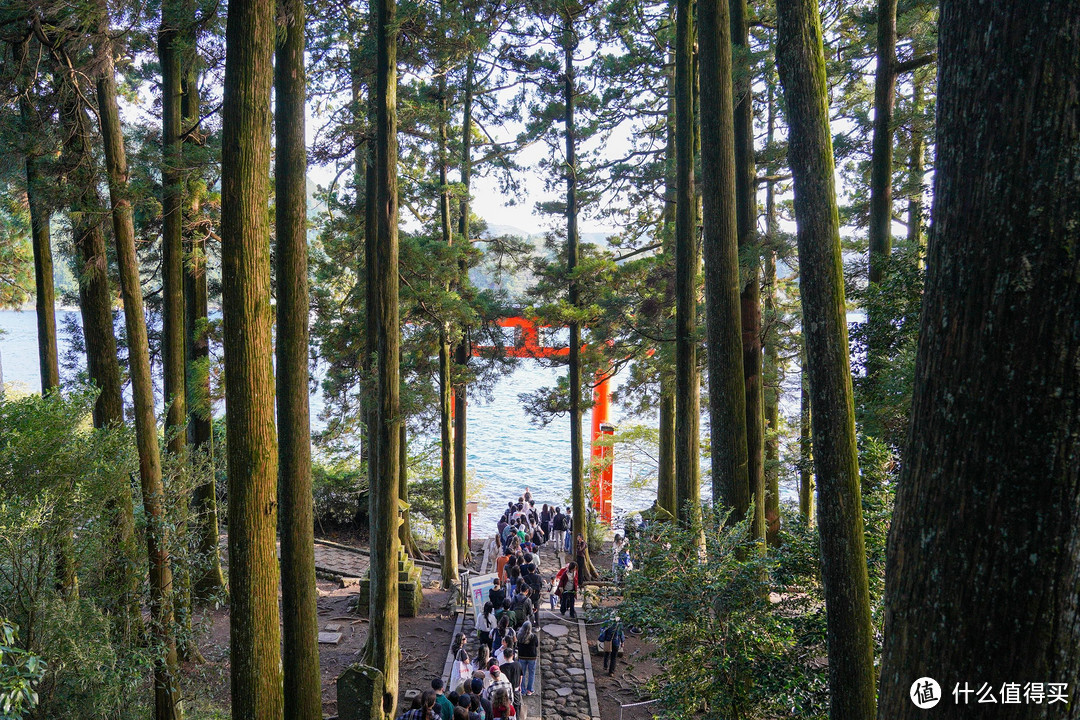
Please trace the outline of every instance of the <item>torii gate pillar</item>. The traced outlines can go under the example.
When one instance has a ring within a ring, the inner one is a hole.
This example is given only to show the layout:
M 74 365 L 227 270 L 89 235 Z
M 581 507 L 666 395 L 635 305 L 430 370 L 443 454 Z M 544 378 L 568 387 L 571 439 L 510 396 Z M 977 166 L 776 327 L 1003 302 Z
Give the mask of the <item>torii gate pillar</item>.
M 593 392 L 592 433 L 591 493 L 594 506 L 603 522 L 610 524 L 612 520 L 612 497 L 613 449 L 609 444 L 597 442 L 604 436 L 613 434 L 614 426 L 609 423 L 610 404 L 609 397 L 609 374 L 598 370 Z

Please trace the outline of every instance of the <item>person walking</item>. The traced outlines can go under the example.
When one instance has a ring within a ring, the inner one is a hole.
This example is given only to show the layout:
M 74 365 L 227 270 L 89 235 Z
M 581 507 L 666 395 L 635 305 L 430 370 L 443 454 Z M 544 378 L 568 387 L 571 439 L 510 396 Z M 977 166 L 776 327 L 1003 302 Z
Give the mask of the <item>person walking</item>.
M 579 584 L 578 566 L 576 562 L 570 562 L 567 566 L 560 570 L 556 577 L 556 585 L 560 600 L 560 615 L 565 616 L 568 610 L 571 618 L 576 618 L 575 602 Z
M 587 553 L 588 547 L 587 543 L 583 535 L 580 532 L 577 536 L 575 544 L 575 558 L 579 572 L 583 572 L 587 566 L 586 567 L 585 558 Z
M 494 605 L 489 599 L 484 605 L 481 613 L 476 622 L 477 638 L 481 645 L 485 645 L 490 648 L 491 644 L 491 632 L 497 627 L 497 619 L 495 616 Z
M 608 672 L 609 676 L 614 674 L 616 665 L 621 647 L 625 639 L 623 628 L 620 618 L 617 615 L 612 622 L 602 630 L 598 638 L 599 641 L 607 643 L 604 658 L 604 667 Z
M 566 517 L 562 512 L 561 507 L 556 507 L 555 512 L 552 518 L 552 529 L 554 537 L 555 550 L 557 554 L 562 554 L 564 545 L 566 533 Z
M 532 622 L 526 620 L 518 634 L 518 658 L 522 668 L 522 691 L 525 696 L 532 696 L 534 692 L 534 683 L 537 667 L 539 644 L 539 635 L 534 631 Z

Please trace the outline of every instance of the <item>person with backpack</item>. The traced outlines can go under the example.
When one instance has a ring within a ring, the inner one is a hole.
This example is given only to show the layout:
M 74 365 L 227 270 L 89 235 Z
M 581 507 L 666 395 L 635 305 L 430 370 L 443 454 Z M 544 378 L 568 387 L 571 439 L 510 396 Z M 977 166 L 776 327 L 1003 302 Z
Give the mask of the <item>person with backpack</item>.
M 552 531 L 554 535 L 555 549 L 557 553 L 561 553 L 564 545 L 566 532 L 566 517 L 562 512 L 561 507 L 556 507 L 555 512 L 552 518 Z
M 568 610 L 572 619 L 577 617 L 575 608 L 576 596 L 579 586 L 578 564 L 572 561 L 556 574 L 556 586 L 560 599 L 560 615 L 565 616 Z
M 620 618 L 617 615 L 612 622 L 604 628 L 598 637 L 598 641 L 602 643 L 606 643 L 604 653 L 604 667 L 608 672 L 609 676 L 614 674 L 616 665 L 621 647 L 625 639 L 623 628 Z

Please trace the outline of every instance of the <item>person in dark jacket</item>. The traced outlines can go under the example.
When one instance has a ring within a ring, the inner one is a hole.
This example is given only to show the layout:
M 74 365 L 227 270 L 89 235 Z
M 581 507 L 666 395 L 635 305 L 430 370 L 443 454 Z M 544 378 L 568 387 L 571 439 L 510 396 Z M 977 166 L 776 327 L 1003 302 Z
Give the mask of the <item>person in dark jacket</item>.
M 534 631 L 532 623 L 527 621 L 523 625 L 518 634 L 518 643 L 517 650 L 519 662 L 522 667 L 523 676 L 521 690 L 526 697 L 534 694 L 534 683 L 537 666 L 539 643 L 539 635 Z
M 522 698 L 521 689 L 522 672 L 521 667 L 516 658 L 516 651 L 512 648 L 504 650 L 505 661 L 500 666 L 500 670 L 510 683 L 513 689 L 513 703 L 516 711 L 519 716 L 521 715 Z
M 605 641 L 609 643 L 605 652 L 604 659 L 604 668 L 608 670 L 609 676 L 614 674 L 620 649 L 625 640 L 622 624 L 619 617 L 617 615 L 612 622 L 604 628 L 598 637 L 598 641 Z

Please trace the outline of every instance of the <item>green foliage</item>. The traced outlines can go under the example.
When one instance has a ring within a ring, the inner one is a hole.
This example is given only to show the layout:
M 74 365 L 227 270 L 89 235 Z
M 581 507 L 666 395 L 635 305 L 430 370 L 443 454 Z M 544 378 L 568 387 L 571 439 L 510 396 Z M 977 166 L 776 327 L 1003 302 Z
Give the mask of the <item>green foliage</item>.
M 649 690 L 663 702 L 666 717 L 770 717 L 782 714 L 808 718 L 826 717 L 825 674 L 818 658 L 824 654 L 825 631 L 814 535 L 807 532 L 790 538 L 791 552 L 763 557 L 746 541 L 748 530 L 745 523 L 724 528 L 722 518 L 710 512 L 705 522 L 706 547 L 699 553 L 695 534 L 672 525 L 655 524 L 634 538 L 635 571 L 626 576 L 626 600 L 620 612 L 628 625 L 639 627 L 658 644 L 658 656 L 678 659 L 678 671 L 664 674 L 650 681 Z
M 674 719 L 697 717 L 759 718 L 789 717 L 828 718 L 826 616 L 820 572 L 820 553 L 817 529 L 806 527 L 792 508 L 783 507 L 781 546 L 761 555 L 747 539 L 747 523 L 724 527 L 724 518 L 707 511 L 704 522 L 705 548 L 699 549 L 696 535 L 671 524 L 654 522 L 638 533 L 629 533 L 636 569 L 627 576 L 620 614 L 628 626 L 638 628 L 657 645 L 656 656 L 678 662 L 678 670 L 653 677 L 646 688 L 664 704 L 662 716 Z M 861 439 L 865 491 L 863 496 L 871 599 L 875 624 L 880 627 L 884 584 L 884 552 L 892 506 L 891 455 L 880 442 Z M 875 654 L 880 652 L 880 632 L 876 637 Z
M 312 465 L 312 488 L 315 512 L 315 521 L 320 530 L 350 526 L 355 522 L 362 519 L 366 522 L 366 513 L 368 488 L 367 467 L 364 461 L 339 460 L 328 462 L 317 462 Z
M 867 311 L 867 321 L 852 324 L 850 338 L 854 364 L 862 364 L 864 372 L 855 377 L 854 386 L 857 423 L 862 431 L 881 440 L 894 449 L 902 447 L 905 440 L 915 379 L 915 364 L 925 271 L 921 265 L 920 248 L 901 246 L 883 265 L 885 276 L 883 281 L 863 288 L 854 287 L 850 297 Z M 865 373 L 867 352 L 872 346 L 878 354 L 882 370 L 871 380 Z
M 47 661 L 47 671 L 39 686 L 40 704 L 33 717 L 52 720 L 132 720 L 143 717 L 147 700 L 147 679 L 152 668 L 153 648 L 143 649 L 120 645 L 112 635 L 110 618 L 94 603 L 85 597 L 71 602 L 50 596 L 36 608 L 39 628 L 37 642 L 41 654 Z
M 46 663 L 39 657 L 18 647 L 18 627 L 4 618 L 0 618 L 0 720 L 21 720 L 24 714 L 37 706 L 39 697 L 36 687 L 41 680 L 46 670 Z

